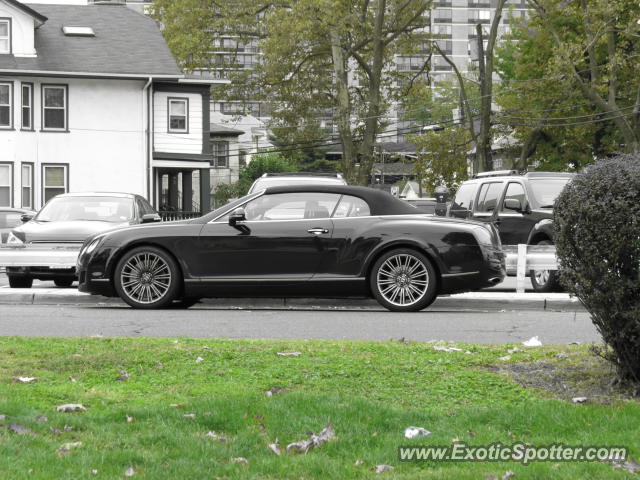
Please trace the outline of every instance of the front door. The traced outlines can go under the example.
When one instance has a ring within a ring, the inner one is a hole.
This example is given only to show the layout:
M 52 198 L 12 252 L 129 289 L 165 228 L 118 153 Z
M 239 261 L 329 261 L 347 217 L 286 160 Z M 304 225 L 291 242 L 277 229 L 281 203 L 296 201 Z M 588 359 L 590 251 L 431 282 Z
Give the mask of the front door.
M 312 277 L 321 263 L 333 231 L 333 224 L 330 218 L 341 195 L 321 193 L 282 193 L 258 196 L 244 205 L 246 221 L 230 227 L 226 216 L 204 226 L 201 232 L 197 254 L 190 269 L 194 277 L 213 281 L 225 279 L 231 281 L 271 280 L 284 282 L 306 280 Z
M 504 189 L 504 181 L 491 181 L 482 184 L 479 189 L 474 207 L 472 218 L 473 220 L 491 223 L 495 221 L 498 207 L 498 203 Z
M 522 184 L 518 182 L 510 182 L 507 187 L 504 197 L 500 203 L 500 209 L 496 220 L 496 224 L 500 234 L 501 241 L 503 245 L 508 245 L 527 244 L 528 236 L 535 222 L 527 208 L 528 202 L 524 188 Z M 506 209 L 503 202 L 507 199 L 514 199 L 519 200 L 522 208 L 521 211 Z

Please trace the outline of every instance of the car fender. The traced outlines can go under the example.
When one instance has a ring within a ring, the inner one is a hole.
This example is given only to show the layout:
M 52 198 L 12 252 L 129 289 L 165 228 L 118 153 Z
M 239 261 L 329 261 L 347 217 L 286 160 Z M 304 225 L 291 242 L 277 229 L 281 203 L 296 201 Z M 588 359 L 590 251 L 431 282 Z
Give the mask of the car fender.
M 527 244 L 535 244 L 539 241 L 544 238 L 553 241 L 554 235 L 554 230 L 553 221 L 550 219 L 543 219 L 536 223 L 533 227 L 528 237 Z
M 384 252 L 396 248 L 413 248 L 427 255 L 429 259 L 433 261 L 436 268 L 439 273 L 447 270 L 439 255 L 438 249 L 434 246 L 415 238 L 403 237 L 395 237 L 379 244 L 368 254 L 364 263 L 364 270 L 362 273 L 365 277 L 370 270 L 375 260 Z

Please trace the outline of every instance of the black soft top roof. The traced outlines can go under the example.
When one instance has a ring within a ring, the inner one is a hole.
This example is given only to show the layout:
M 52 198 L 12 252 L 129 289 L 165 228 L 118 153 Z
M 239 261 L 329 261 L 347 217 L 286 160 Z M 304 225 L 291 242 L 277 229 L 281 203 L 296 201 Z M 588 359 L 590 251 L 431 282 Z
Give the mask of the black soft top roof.
M 418 210 L 411 205 L 396 198 L 384 191 L 366 187 L 343 185 L 331 185 L 320 184 L 318 185 L 295 185 L 270 187 L 265 190 L 265 194 L 291 193 L 304 192 L 333 193 L 343 195 L 350 195 L 358 197 L 364 200 L 370 207 L 371 215 L 394 215 L 421 214 Z

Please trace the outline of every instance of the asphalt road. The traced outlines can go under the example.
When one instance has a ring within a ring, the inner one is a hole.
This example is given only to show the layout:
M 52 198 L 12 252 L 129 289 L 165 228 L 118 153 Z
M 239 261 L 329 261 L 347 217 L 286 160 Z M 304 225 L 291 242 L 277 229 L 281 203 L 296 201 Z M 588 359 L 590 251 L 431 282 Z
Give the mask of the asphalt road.
M 0 336 L 53 336 L 57 337 L 110 336 L 126 336 L 222 338 L 310 339 L 386 340 L 403 338 L 414 341 L 444 340 L 477 343 L 517 343 L 538 335 L 543 344 L 590 343 L 601 341 L 586 312 L 518 311 L 447 311 L 429 310 L 418 313 L 403 314 L 384 311 L 222 310 L 200 305 L 188 310 L 140 311 L 121 306 L 94 306 L 0 305 Z

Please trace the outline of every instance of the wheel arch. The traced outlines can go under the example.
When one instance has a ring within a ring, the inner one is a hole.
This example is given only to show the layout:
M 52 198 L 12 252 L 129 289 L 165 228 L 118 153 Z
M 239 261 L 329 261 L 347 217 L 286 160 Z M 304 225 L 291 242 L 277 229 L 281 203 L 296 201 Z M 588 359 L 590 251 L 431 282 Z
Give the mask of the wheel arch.
M 538 244 L 537 243 L 543 240 L 551 241 L 553 244 L 553 222 L 549 219 L 544 219 L 536 224 L 532 229 L 529 235 L 527 242 L 528 245 Z
M 416 241 L 407 239 L 399 239 L 381 245 L 375 250 L 369 254 L 369 256 L 365 262 L 364 275 L 366 282 L 369 295 L 372 295 L 369 279 L 375 262 L 383 255 L 390 251 L 397 249 L 407 249 L 414 250 L 426 256 L 436 271 L 436 292 L 440 293 L 442 285 L 442 268 L 433 251 L 428 247 Z
M 109 280 L 111 287 L 115 289 L 115 271 L 116 267 L 122 258 L 129 252 L 135 248 L 149 246 L 161 250 L 175 261 L 179 271 L 181 284 L 179 291 L 181 295 L 184 293 L 184 272 L 182 264 L 173 252 L 165 246 L 160 243 L 145 239 L 141 239 L 140 241 L 132 242 L 120 248 L 110 259 L 107 271 Z

